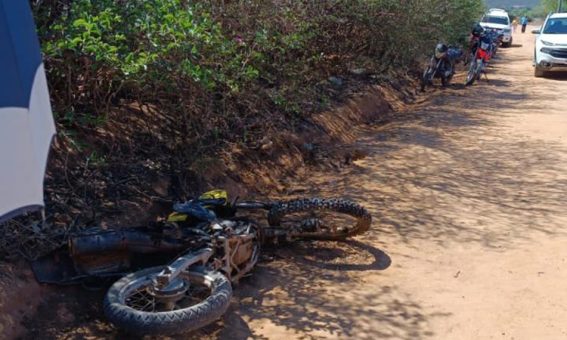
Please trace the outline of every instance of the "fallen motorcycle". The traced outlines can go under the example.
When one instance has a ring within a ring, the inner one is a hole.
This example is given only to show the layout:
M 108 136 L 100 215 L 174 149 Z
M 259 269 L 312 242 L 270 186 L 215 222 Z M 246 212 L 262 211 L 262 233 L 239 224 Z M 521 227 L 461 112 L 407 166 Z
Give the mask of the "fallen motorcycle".
M 449 47 L 444 44 L 438 44 L 435 49 L 434 55 L 430 59 L 429 63 L 422 76 L 421 83 L 421 91 L 423 92 L 428 85 L 432 85 L 434 78 L 440 78 L 443 87 L 447 86 L 450 82 L 455 73 L 455 66 L 462 57 L 463 53 L 461 49 L 454 47 Z
M 372 216 L 361 206 L 348 200 L 311 198 L 281 202 L 229 201 L 225 191 L 216 190 L 204 194 L 197 199 L 174 205 L 174 210 L 165 221 L 141 228 L 126 228 L 111 230 L 89 228 L 70 235 L 67 248 L 32 263 L 36 278 L 42 283 L 75 283 L 88 278 L 123 276 L 111 286 L 106 295 L 103 307 L 107 318 L 116 326 L 134 334 L 147 335 L 167 335 L 188 332 L 202 327 L 220 318 L 228 308 L 232 294 L 232 285 L 252 270 L 258 261 L 261 245 L 265 243 L 277 243 L 296 239 L 341 240 L 363 233 L 369 229 Z M 262 210 L 267 211 L 268 226 L 260 227 L 249 218 L 239 216 L 239 211 Z M 144 268 L 125 276 L 135 268 Z M 153 262 L 158 265 L 148 267 Z M 164 266 L 159 263 L 169 263 Z

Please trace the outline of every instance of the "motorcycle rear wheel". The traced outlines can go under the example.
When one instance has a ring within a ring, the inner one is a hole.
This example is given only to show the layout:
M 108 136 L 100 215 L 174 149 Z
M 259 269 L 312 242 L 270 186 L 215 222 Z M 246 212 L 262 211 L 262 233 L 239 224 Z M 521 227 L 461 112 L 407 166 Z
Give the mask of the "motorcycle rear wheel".
M 369 212 L 362 206 L 354 202 L 343 199 L 329 199 L 312 198 L 308 199 L 299 199 L 276 204 L 270 211 L 268 215 L 268 221 L 271 226 L 278 227 L 287 231 L 294 238 L 298 238 L 316 240 L 343 240 L 350 237 L 364 233 L 370 228 L 372 218 Z
M 164 304 L 151 293 L 152 278 L 161 271 L 164 267 L 152 267 L 128 275 L 115 282 L 107 292 L 104 303 L 104 311 L 109 321 L 118 327 L 136 335 L 167 335 L 183 333 L 198 329 L 215 321 L 223 315 L 229 306 L 232 293 L 232 288 L 228 279 L 219 272 L 203 270 L 184 271 L 178 276 L 187 287 L 181 298 L 175 302 L 173 306 Z

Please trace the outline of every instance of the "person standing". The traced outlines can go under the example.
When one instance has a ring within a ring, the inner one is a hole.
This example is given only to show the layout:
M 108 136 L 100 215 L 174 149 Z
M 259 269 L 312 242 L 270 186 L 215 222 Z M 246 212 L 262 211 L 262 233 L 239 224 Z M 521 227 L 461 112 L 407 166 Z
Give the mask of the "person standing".
M 528 23 L 528 18 L 526 16 L 522 16 L 520 22 L 522 26 L 522 33 L 525 33 L 526 27 Z
M 516 19 L 515 17 L 512 23 L 513 33 L 516 33 L 517 31 L 517 30 L 519 23 L 517 16 Z

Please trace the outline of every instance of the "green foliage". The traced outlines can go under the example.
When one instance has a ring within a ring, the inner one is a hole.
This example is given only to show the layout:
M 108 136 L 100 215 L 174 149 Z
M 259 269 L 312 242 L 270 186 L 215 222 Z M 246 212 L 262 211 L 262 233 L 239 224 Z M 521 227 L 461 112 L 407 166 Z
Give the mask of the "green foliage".
M 331 94 L 325 91 L 326 80 L 331 76 L 346 77 L 352 68 L 363 68 L 372 73 L 407 70 L 419 59 L 431 53 L 432 46 L 439 41 L 455 44 L 462 42 L 474 21 L 478 19 L 484 9 L 482 0 L 374 0 L 282 1 L 260 0 L 256 1 L 120 0 L 59 0 L 33 3 L 44 52 L 55 111 L 66 113 L 58 117 L 58 122 L 67 126 L 100 126 L 111 107 L 124 103 L 150 104 L 172 118 L 171 128 L 175 136 L 182 135 L 183 143 L 197 143 L 209 139 L 215 141 L 244 131 L 249 135 L 260 124 L 265 129 L 274 122 L 283 121 L 278 115 L 300 116 L 327 107 Z
M 212 20 L 209 14 L 198 4 L 190 5 L 180 0 L 145 1 L 85 0 L 76 0 L 50 24 L 39 27 L 44 40 L 43 46 L 49 66 L 48 70 L 50 79 L 60 80 L 65 87 L 55 86 L 68 108 L 82 104 L 99 112 L 109 107 L 97 105 L 102 101 L 106 103 L 126 86 L 127 90 L 139 92 L 146 86 L 176 91 L 175 86 L 187 82 L 195 83 L 208 90 L 222 85 L 236 91 L 241 85 L 258 77 L 258 71 L 250 65 L 242 66 L 245 56 L 234 40 L 225 36 L 219 23 Z
M 559 9 L 559 0 L 541 0 L 541 6 L 543 9 L 545 13 L 554 12 L 558 11 Z M 563 8 L 562 9 L 563 11 L 567 11 L 567 1 L 563 0 L 561 0 Z

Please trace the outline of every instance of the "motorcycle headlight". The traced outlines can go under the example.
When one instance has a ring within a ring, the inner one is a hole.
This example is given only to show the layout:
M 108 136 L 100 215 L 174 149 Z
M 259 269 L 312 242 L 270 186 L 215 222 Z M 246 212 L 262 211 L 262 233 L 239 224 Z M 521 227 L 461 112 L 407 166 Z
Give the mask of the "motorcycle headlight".
M 550 42 L 549 42 L 542 40 L 541 39 L 541 43 L 546 46 L 552 46 L 555 44 Z
M 438 59 L 444 58 L 446 54 L 446 52 L 435 51 L 435 58 Z

